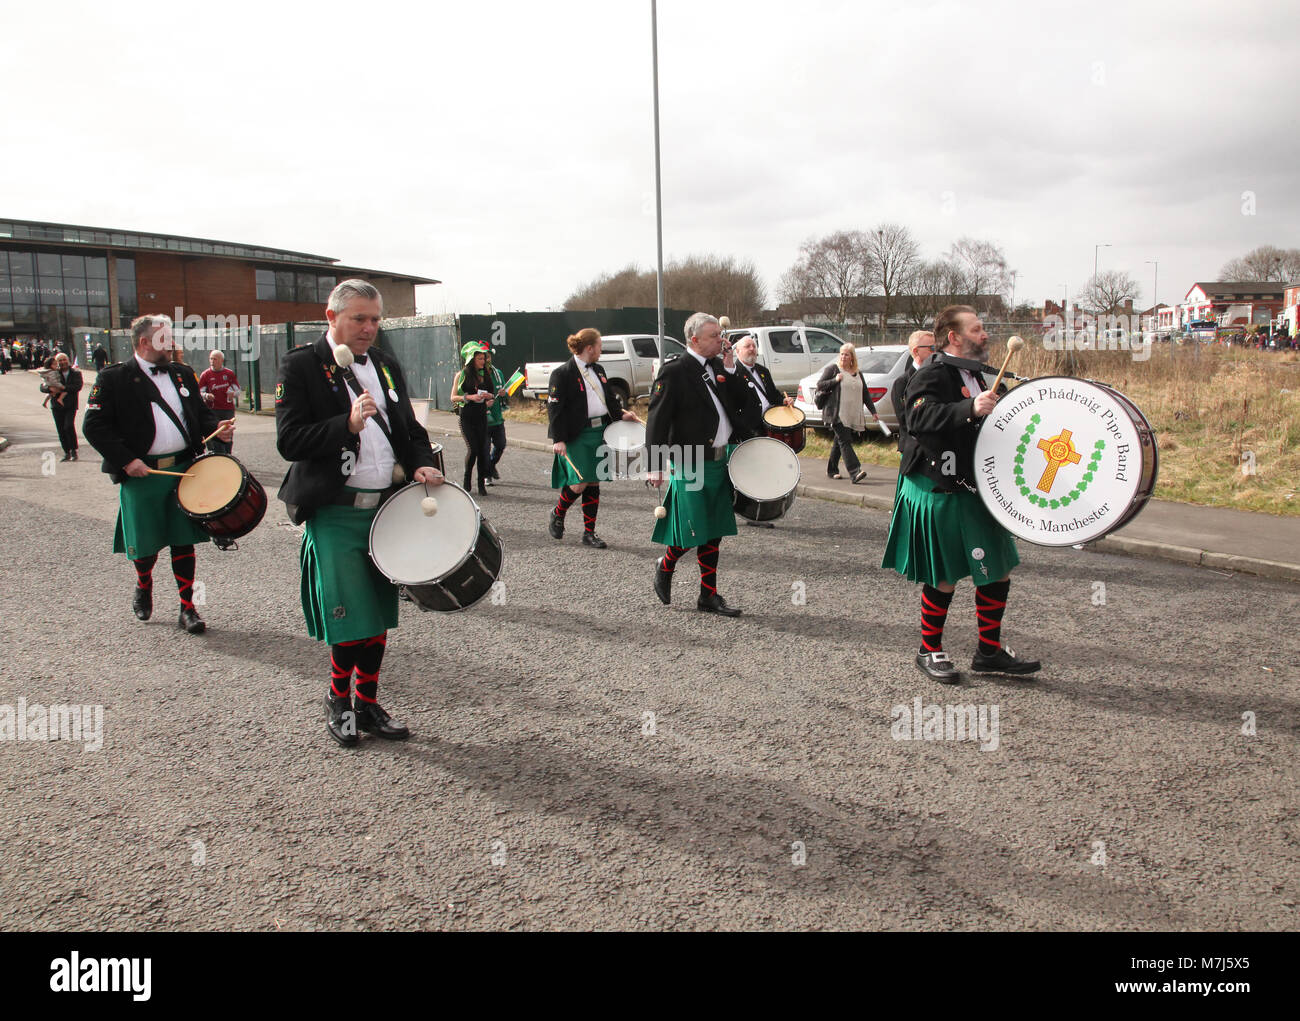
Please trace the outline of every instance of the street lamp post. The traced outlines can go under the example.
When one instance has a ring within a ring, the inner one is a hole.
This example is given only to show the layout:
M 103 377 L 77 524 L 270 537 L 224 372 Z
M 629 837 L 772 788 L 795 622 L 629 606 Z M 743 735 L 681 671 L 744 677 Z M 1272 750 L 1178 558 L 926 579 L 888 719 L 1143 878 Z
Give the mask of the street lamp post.
M 1112 245 L 1108 243 L 1102 243 L 1094 245 L 1094 270 L 1093 279 L 1095 283 L 1098 272 L 1098 265 L 1099 247 L 1111 247 Z
M 1152 300 L 1155 313 L 1157 328 L 1159 324 L 1158 280 L 1158 261 L 1152 260 L 1147 260 L 1145 264 L 1150 264 L 1154 266 L 1153 277 L 1153 291 Z

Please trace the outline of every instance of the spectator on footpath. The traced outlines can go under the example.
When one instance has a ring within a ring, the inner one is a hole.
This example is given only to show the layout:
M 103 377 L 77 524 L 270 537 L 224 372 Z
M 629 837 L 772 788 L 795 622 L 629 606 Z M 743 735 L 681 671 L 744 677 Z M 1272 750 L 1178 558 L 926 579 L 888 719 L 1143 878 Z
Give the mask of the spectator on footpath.
M 874 420 L 880 421 L 874 403 L 870 397 L 865 379 L 858 366 L 855 346 L 846 343 L 842 346 L 836 363 L 826 366 L 816 386 L 815 404 L 823 411 L 823 421 L 832 427 L 835 439 L 828 459 L 827 470 L 829 478 L 838 479 L 843 477 L 838 470 L 841 457 L 854 484 L 862 482 L 867 476 L 852 446 L 853 438 L 866 430 L 865 414 L 870 414 Z
M 224 354 L 217 349 L 209 353 L 209 366 L 199 378 L 200 392 L 205 404 L 212 409 L 218 420 L 234 419 L 239 393 L 236 373 L 232 370 L 224 367 Z M 233 449 L 233 435 L 229 441 L 215 437 L 206 444 L 210 452 L 230 454 Z
M 8 344 L 0 344 L 0 374 L 8 374 L 11 364 L 11 358 L 10 349 Z
M 97 344 L 92 354 L 92 360 L 97 372 L 102 371 L 104 367 L 108 364 L 109 358 L 107 352 L 102 345 Z
M 908 345 L 911 358 L 900 377 L 895 381 L 891 390 L 891 401 L 897 421 L 897 442 L 900 452 L 903 446 L 906 425 L 905 404 L 904 398 L 907 385 L 915 373 L 934 352 L 935 339 L 933 332 L 918 330 L 909 335 Z

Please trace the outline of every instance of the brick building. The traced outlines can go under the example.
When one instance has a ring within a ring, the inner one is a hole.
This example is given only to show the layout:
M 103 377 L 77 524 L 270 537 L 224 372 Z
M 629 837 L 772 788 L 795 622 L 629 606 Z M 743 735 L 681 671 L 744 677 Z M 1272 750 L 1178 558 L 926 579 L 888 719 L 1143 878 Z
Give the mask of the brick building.
M 325 299 L 337 281 L 354 276 L 368 280 L 383 293 L 386 316 L 415 315 L 415 285 L 440 282 L 413 275 L 341 265 L 334 258 L 271 248 L 194 238 L 30 221 L 0 220 L 0 340 L 29 337 L 66 342 L 73 330 L 104 330 L 124 327 L 140 312 L 229 317 L 256 317 L 265 324 L 322 318 Z

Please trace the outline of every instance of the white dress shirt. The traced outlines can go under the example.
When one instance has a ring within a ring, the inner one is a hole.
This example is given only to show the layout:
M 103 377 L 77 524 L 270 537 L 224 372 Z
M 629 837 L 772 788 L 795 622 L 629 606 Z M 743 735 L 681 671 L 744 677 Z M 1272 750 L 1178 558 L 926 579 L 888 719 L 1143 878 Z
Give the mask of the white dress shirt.
M 190 443 L 157 403 L 150 402 L 154 420 L 154 440 L 147 453 L 153 456 L 167 455 L 185 450 Z M 134 357 L 147 378 L 155 387 L 162 398 L 175 413 L 178 421 L 185 422 L 182 399 L 166 367 L 166 361 L 156 365 L 145 360 L 137 353 Z M 155 374 L 150 370 L 162 367 L 162 372 Z
M 393 469 L 396 462 L 395 454 L 374 416 L 367 419 L 360 434 L 360 448 L 356 464 L 345 485 L 351 488 L 370 490 L 383 490 L 393 485 Z M 388 414 L 387 381 L 380 378 L 374 359 L 368 356 L 366 364 L 355 360 L 351 368 L 359 386 L 371 395 L 378 411 L 391 426 L 391 418 Z M 329 341 L 333 347 L 336 342 L 331 330 Z M 356 398 L 349 388 L 350 402 Z
M 748 376 L 752 379 L 752 386 L 758 395 L 761 405 L 761 413 L 765 413 L 772 405 L 770 401 L 766 398 L 765 389 L 761 378 L 756 371 L 757 367 L 757 360 L 753 367 L 740 363 L 743 367 Z
M 732 426 L 716 394 L 717 383 L 712 374 L 713 370 L 707 363 L 707 361 L 692 348 L 687 348 L 688 353 L 702 366 L 712 385 L 708 389 L 709 395 L 718 413 L 719 421 L 717 432 L 713 440 L 715 447 L 723 447 L 728 444 L 732 433 Z
M 602 417 L 609 413 L 608 407 L 600 381 L 593 368 L 575 355 L 574 360 L 585 384 L 587 399 L 587 415 L 589 419 Z

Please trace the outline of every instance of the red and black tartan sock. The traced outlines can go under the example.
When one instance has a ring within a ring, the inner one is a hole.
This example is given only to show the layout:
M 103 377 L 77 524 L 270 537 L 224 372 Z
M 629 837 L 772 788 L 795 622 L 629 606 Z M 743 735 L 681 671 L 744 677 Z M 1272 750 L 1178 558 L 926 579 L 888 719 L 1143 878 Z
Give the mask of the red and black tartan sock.
M 1009 579 L 976 587 L 976 613 L 979 632 L 979 653 L 987 656 L 992 655 L 1001 649 L 1000 636 L 1001 625 L 1006 606 L 1010 583 Z
M 660 562 L 661 568 L 665 573 L 673 573 L 676 561 L 684 554 L 686 548 L 669 546 L 666 550 Z
M 352 673 L 365 639 L 335 643 L 330 648 L 331 674 L 330 696 L 338 699 L 349 698 L 351 691 Z
M 366 639 L 361 646 L 356 665 L 356 695 L 359 702 L 374 704 L 377 698 L 377 687 L 380 668 L 386 647 L 386 631 L 379 635 Z
M 195 569 L 195 548 L 192 544 L 187 546 L 171 547 L 171 563 L 179 594 L 182 609 L 193 611 L 195 607 L 192 600 Z
M 921 644 L 919 652 L 923 654 L 942 651 L 942 635 L 949 606 L 955 592 L 945 592 L 931 586 L 923 584 L 921 592 Z
M 132 561 L 137 577 L 137 588 L 141 590 L 152 591 L 152 571 L 157 559 L 157 553 L 150 556 L 136 559 Z
M 555 513 L 562 518 L 566 515 L 567 511 L 578 495 L 570 486 L 566 485 L 561 490 L 557 504 L 555 508 Z
M 582 506 L 585 531 L 594 533 L 600 498 L 600 487 L 594 484 L 589 486 L 582 492 Z
M 716 578 L 719 555 L 720 537 L 707 541 L 697 548 L 697 556 L 700 572 L 700 597 L 717 595 Z

